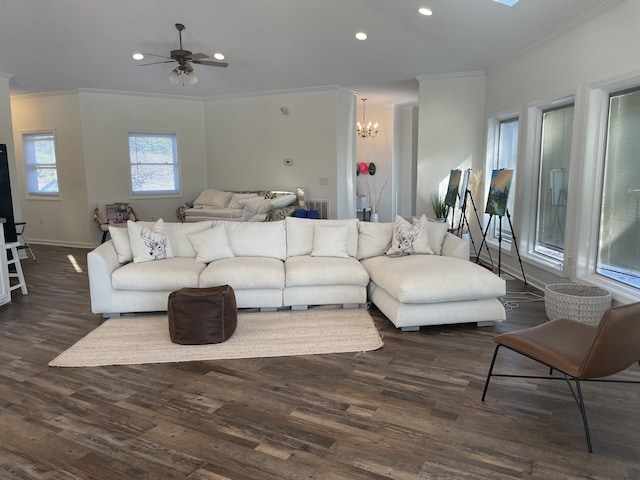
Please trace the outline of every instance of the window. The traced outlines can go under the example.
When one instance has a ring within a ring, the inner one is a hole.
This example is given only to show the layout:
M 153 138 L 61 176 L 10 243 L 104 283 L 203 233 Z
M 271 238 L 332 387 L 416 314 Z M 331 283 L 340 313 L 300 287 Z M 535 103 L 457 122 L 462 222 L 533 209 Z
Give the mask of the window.
M 600 218 L 600 225 L 596 273 L 640 289 L 640 165 L 638 161 L 640 154 L 640 88 L 610 94 L 609 109 Z
M 25 173 L 28 195 L 59 196 L 59 191 L 54 136 L 53 132 L 42 132 L 38 133 L 22 134 L 25 169 Z
M 540 146 L 540 158 L 538 188 L 538 197 L 536 217 L 536 231 L 534 251 L 562 261 L 564 256 L 564 246 L 566 215 L 572 136 L 574 108 L 572 104 L 542 111 L 542 126 Z
M 500 121 L 498 126 L 497 153 L 493 166 L 494 169 L 509 169 L 514 170 L 509 197 L 507 203 L 508 216 L 513 211 L 514 199 L 515 172 L 517 159 L 518 139 L 519 121 L 517 117 Z M 511 230 L 508 219 L 503 219 L 502 224 L 502 241 L 512 242 L 512 237 Z M 500 223 L 497 218 L 494 218 L 494 237 L 498 238 L 500 234 Z
M 180 193 L 176 134 L 134 133 L 129 133 L 129 146 L 132 195 L 168 195 Z

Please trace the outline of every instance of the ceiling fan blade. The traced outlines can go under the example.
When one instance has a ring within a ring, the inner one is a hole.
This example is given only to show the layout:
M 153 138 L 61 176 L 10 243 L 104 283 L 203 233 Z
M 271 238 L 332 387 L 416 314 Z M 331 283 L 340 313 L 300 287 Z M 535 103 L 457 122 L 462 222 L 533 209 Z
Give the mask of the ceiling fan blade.
M 168 56 L 163 55 L 159 55 L 150 53 L 143 53 L 145 52 L 141 53 L 145 56 L 151 56 L 163 58 L 170 59 L 173 58 Z
M 228 63 L 224 62 L 209 61 L 203 60 L 193 60 L 192 63 L 196 64 L 200 64 L 204 65 L 221 67 L 225 68 L 228 67 Z
M 170 60 L 168 60 L 155 62 L 143 64 L 138 65 L 140 66 L 146 66 L 158 64 L 173 63 L 176 61 L 172 59 Z
M 190 56 L 191 60 L 200 60 L 206 58 L 208 58 L 208 55 L 201 53 L 195 53 Z

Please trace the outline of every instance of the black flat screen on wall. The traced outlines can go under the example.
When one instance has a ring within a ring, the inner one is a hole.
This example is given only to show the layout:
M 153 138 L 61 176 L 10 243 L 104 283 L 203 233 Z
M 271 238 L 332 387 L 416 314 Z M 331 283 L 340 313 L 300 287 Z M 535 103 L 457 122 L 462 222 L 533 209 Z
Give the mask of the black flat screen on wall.
M 6 144 L 0 144 L 0 216 L 6 219 L 4 226 L 5 242 L 12 242 L 17 240 L 12 201 L 11 191 Z

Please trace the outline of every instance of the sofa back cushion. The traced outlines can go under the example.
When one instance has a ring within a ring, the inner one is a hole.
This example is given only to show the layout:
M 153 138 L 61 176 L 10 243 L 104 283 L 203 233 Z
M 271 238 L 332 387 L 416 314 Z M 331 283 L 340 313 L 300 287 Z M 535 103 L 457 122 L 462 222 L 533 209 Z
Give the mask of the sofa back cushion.
M 318 223 L 328 226 L 341 226 L 346 225 L 348 228 L 346 246 L 346 253 L 351 257 L 356 257 L 358 249 L 358 219 L 324 220 L 309 219 L 292 217 L 285 218 L 286 228 L 286 254 L 287 258 L 297 256 L 310 255 L 314 247 L 314 225 Z
M 359 222 L 358 254 L 357 255 L 358 260 L 378 256 L 385 255 L 391 246 L 393 233 L 395 224 L 391 222 L 385 223 Z
M 267 257 L 285 260 L 287 239 L 284 221 L 268 222 L 236 222 L 230 221 L 224 223 L 230 246 L 235 256 L 244 256 Z
M 208 229 L 212 227 L 213 223 L 212 221 L 203 221 L 199 222 L 188 223 L 170 222 L 165 223 L 165 227 L 169 237 L 173 251 L 173 254 L 177 257 L 190 257 L 192 258 L 196 256 L 196 252 L 193 247 L 188 235 L 197 233 Z

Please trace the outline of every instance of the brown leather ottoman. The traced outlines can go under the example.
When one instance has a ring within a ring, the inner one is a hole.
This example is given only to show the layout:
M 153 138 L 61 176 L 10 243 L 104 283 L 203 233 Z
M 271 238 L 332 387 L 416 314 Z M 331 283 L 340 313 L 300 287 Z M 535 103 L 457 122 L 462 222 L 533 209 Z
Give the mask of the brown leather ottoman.
M 236 329 L 237 323 L 237 309 L 234 290 L 228 285 L 203 288 L 184 288 L 170 293 L 168 300 L 168 316 L 171 342 L 187 345 L 210 344 L 223 342 L 232 336 Z

